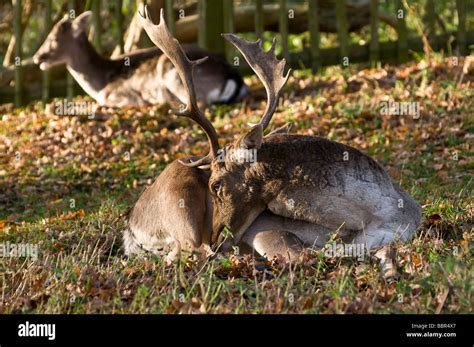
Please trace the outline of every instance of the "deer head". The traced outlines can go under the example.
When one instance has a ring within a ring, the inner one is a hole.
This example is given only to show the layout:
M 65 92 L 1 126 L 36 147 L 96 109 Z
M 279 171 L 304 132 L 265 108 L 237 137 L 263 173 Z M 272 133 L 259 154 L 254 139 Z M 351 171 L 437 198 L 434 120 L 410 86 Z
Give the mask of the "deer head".
M 266 207 L 265 188 L 262 184 L 254 184 L 253 180 L 248 178 L 252 176 L 260 176 L 257 172 L 258 151 L 261 147 L 264 139 L 264 131 L 267 127 L 276 109 L 281 91 L 289 78 L 290 70 L 284 75 L 285 59 L 277 60 L 274 51 L 276 42 L 274 39 L 271 48 L 266 53 L 263 49 L 261 40 L 251 43 L 232 34 L 223 34 L 223 36 L 239 50 L 264 85 L 267 95 L 267 103 L 262 120 L 232 144 L 225 147 L 224 154 L 213 160 L 211 167 L 212 172 L 209 184 L 214 203 L 213 231 L 212 239 L 215 243 L 223 228 L 227 227 L 232 232 L 233 242 L 238 242 L 247 228 Z M 224 247 L 230 245 L 232 241 L 231 239 Z
M 41 46 L 36 53 L 33 58 L 34 63 L 39 65 L 41 70 L 46 70 L 56 65 L 70 62 L 69 61 L 71 56 L 77 47 L 77 40 L 83 36 L 87 39 L 87 32 L 92 12 L 90 11 L 86 11 L 73 20 L 69 19 L 67 15 L 62 18 L 53 28 Z
M 265 203 L 260 190 L 260 185 L 243 184 L 245 176 L 252 170 L 252 162 L 244 159 L 254 157 L 255 153 L 259 150 L 264 138 L 264 132 L 268 125 L 276 108 L 281 91 L 288 79 L 290 71 L 284 76 L 285 60 L 277 60 L 274 53 L 275 45 L 275 39 L 269 51 L 264 51 L 260 40 L 254 43 L 249 42 L 232 34 L 222 34 L 225 38 L 237 47 L 262 82 L 267 92 L 267 105 L 261 121 L 235 142 L 220 150 L 216 131 L 210 122 L 204 116 L 196 104 L 193 77 L 194 67 L 205 60 L 190 61 L 186 56 L 177 40 L 173 38 L 166 26 L 162 9 L 159 25 L 152 24 L 146 6 L 144 15 L 139 14 L 139 19 L 152 42 L 166 54 L 177 70 L 187 93 L 187 99 L 183 110 L 175 111 L 176 115 L 184 116 L 192 119 L 202 127 L 208 138 L 210 149 L 209 154 L 196 161 L 181 162 L 183 165 L 211 169 L 211 177 L 209 184 L 214 206 L 212 241 L 215 243 L 222 230 L 227 227 L 232 231 L 234 239 L 233 243 L 239 242 L 244 232 L 265 208 Z

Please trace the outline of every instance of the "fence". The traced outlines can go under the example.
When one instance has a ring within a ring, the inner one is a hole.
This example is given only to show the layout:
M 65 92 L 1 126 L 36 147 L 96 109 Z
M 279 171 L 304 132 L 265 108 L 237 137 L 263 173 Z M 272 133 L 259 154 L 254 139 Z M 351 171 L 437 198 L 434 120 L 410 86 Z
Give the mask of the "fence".
M 339 64 L 343 66 L 358 62 L 387 62 L 400 63 L 408 60 L 411 52 L 424 52 L 428 43 L 435 50 L 457 48 L 459 55 L 466 55 L 469 51 L 469 45 L 474 43 L 474 31 L 467 31 L 467 20 L 468 0 L 447 0 L 454 2 L 457 13 L 457 28 L 453 31 L 446 31 L 436 36 L 436 0 L 426 0 L 425 19 L 420 32 L 428 35 L 409 36 L 407 25 L 407 18 L 410 14 L 407 8 L 407 0 L 315 0 L 291 2 L 286 0 L 267 1 L 257 0 L 243 2 L 230 0 L 197 0 L 197 14 L 193 15 L 197 23 L 197 41 L 199 45 L 212 51 L 224 53 L 230 59 L 235 56 L 236 51 L 221 38 L 221 32 L 254 32 L 256 37 L 263 38 L 265 30 L 279 32 L 281 54 L 293 68 L 309 67 L 315 73 L 323 66 Z M 72 78 L 68 73 L 65 87 L 61 79 L 53 84 L 53 72 L 43 72 L 41 88 L 26 87 L 23 82 L 26 68 L 29 74 L 38 69 L 27 59 L 23 59 L 22 44 L 22 34 L 24 27 L 22 20 L 22 0 L 12 0 L 13 10 L 13 34 L 15 39 L 14 66 L 2 70 L 1 75 L 14 74 L 14 88 L 2 86 L 0 90 L 0 102 L 10 101 L 14 100 L 16 105 L 20 105 L 29 100 L 41 98 L 47 100 L 54 96 L 63 96 L 65 89 L 67 97 L 71 97 L 78 91 Z M 184 35 L 186 24 L 189 28 L 190 17 L 178 9 L 175 2 L 168 0 L 156 1 L 150 1 L 165 7 L 167 22 L 172 32 Z M 93 10 L 93 41 L 96 48 L 101 51 L 102 37 L 100 11 L 103 4 L 100 0 L 87 0 L 86 8 Z M 124 51 L 124 29 L 123 0 L 118 0 L 114 3 L 114 18 L 117 30 L 115 35 L 120 53 Z M 298 33 L 306 32 L 309 38 L 307 47 L 298 52 L 291 52 L 289 45 L 290 30 Z M 351 43 L 350 32 L 368 24 L 370 38 L 367 43 Z M 398 39 L 381 42 L 380 37 L 381 20 L 394 27 Z M 321 47 L 321 27 L 327 32 L 334 31 L 337 36 L 337 47 Z M 52 0 L 42 0 L 44 7 L 44 27 L 48 32 L 52 26 Z M 386 6 L 390 1 L 393 11 L 383 17 L 380 8 L 381 3 Z M 75 0 L 67 0 L 67 8 L 72 10 L 75 6 Z

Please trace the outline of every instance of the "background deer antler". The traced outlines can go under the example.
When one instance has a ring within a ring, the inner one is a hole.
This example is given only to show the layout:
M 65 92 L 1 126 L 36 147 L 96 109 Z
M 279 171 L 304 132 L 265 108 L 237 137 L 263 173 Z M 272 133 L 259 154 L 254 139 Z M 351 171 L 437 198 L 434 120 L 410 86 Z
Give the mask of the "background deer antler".
M 175 67 L 179 75 L 186 92 L 186 106 L 184 110 L 177 110 L 173 111 L 179 116 L 184 116 L 190 118 L 200 125 L 206 134 L 210 145 L 210 151 L 208 155 L 194 162 L 185 163 L 181 162 L 182 164 L 195 167 L 209 164 L 213 158 L 217 155 L 219 149 L 217 133 L 210 121 L 206 118 L 197 105 L 193 79 L 194 68 L 205 61 L 207 57 L 193 61 L 189 60 L 178 41 L 172 36 L 167 27 L 164 18 L 164 12 L 161 8 L 160 15 L 160 22 L 157 26 L 152 22 L 146 6 L 145 7 L 143 16 L 140 12 L 138 17 L 140 22 L 153 43 L 162 50 Z
M 261 38 L 253 43 L 239 37 L 233 34 L 222 34 L 224 38 L 233 44 L 242 54 L 250 66 L 262 82 L 265 88 L 267 95 L 267 105 L 263 117 L 259 123 L 264 130 L 268 125 L 272 117 L 277 105 L 281 90 L 288 80 L 291 69 L 284 76 L 284 70 L 286 62 L 285 59 L 279 60 L 276 57 L 274 52 L 275 48 L 276 40 L 273 40 L 271 48 L 266 52 L 263 50 Z

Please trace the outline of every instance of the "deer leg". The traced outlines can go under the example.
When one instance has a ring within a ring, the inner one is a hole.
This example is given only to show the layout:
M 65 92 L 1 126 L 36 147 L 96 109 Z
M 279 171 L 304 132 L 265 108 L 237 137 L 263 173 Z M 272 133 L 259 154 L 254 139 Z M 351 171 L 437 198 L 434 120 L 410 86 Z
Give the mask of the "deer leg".
M 291 263 L 297 261 L 300 255 L 303 250 L 303 246 L 301 240 L 293 234 L 287 231 L 271 230 L 266 231 L 248 232 L 243 236 L 243 242 L 251 247 L 261 255 L 269 259 L 280 256 L 287 262 Z
M 401 224 L 396 225 L 392 222 L 387 223 L 379 222 L 372 222 L 367 227 L 357 232 L 357 235 L 353 238 L 352 243 L 364 243 L 368 250 L 375 250 L 374 255 L 378 262 L 384 278 L 388 280 L 394 279 L 398 277 L 394 250 L 391 246 L 391 243 L 399 240 L 406 241 L 411 235 L 407 225 Z
M 390 244 L 389 244 L 382 247 L 375 252 L 374 256 L 379 263 L 380 269 L 382 270 L 383 278 L 389 281 L 398 278 L 399 275 L 397 271 L 395 252 L 395 248 L 392 248 Z

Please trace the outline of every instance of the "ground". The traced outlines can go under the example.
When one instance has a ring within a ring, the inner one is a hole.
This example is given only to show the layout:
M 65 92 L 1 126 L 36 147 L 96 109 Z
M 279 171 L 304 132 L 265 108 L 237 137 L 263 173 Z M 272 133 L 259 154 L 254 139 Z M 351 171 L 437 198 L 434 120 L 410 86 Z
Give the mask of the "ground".
M 54 114 L 56 104 L 33 104 L 21 109 L 6 105 L 1 106 L 0 133 L 0 245 L 26 243 L 38 246 L 38 259 L 0 257 L 0 313 L 345 313 L 473 313 L 473 265 L 474 235 L 472 178 L 474 170 L 472 147 L 474 138 L 473 105 L 474 69 L 462 60 L 433 56 L 431 61 L 419 61 L 400 66 L 388 66 L 370 69 L 360 66 L 328 68 L 313 78 L 305 71 L 295 71 L 272 123 L 273 128 L 292 121 L 296 133 L 318 135 L 354 146 L 374 157 L 423 207 L 423 222 L 412 242 L 394 244 L 400 277 L 395 281 L 386 281 L 370 256 L 363 259 L 326 257 L 324 252 L 307 252 L 304 263 L 289 268 L 276 261 L 264 264 L 251 258 L 230 255 L 202 264 L 187 258 L 168 266 L 158 257 L 124 259 L 121 238 L 123 217 L 141 192 L 170 161 L 185 154 L 207 153 L 207 142 L 198 127 L 168 114 L 166 107 L 134 110 L 100 109 L 101 114 L 90 120 L 87 115 L 59 116 Z M 264 91 L 256 79 L 249 79 L 254 96 L 244 103 L 227 106 L 214 106 L 207 110 L 224 142 L 236 137 L 261 115 L 265 106 Z M 414 102 L 418 109 L 407 115 L 386 114 L 383 110 L 385 101 Z M 92 102 L 89 98 L 77 97 L 75 103 Z

